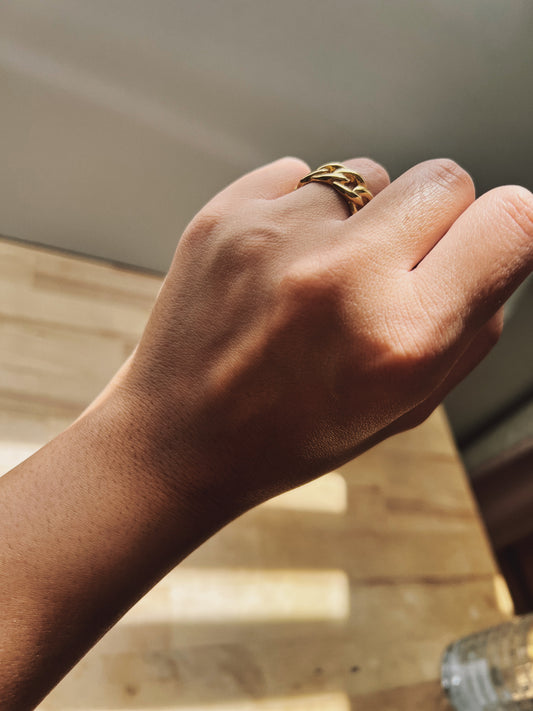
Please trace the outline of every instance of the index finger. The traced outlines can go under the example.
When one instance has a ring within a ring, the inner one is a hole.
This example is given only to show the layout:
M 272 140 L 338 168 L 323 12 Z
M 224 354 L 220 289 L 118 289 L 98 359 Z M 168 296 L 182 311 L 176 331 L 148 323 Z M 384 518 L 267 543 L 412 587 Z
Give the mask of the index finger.
M 525 188 L 511 185 L 493 189 L 480 197 L 463 212 L 447 232 L 427 254 L 411 273 L 421 301 L 429 311 L 435 310 L 435 318 L 463 319 L 465 329 L 478 328 L 492 316 L 533 269 L 533 194 Z

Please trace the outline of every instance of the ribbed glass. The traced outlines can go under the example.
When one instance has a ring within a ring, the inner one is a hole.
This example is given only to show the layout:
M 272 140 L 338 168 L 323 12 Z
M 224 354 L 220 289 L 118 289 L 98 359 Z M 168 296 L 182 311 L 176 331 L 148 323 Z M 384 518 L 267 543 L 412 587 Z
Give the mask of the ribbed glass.
M 533 614 L 528 614 L 453 642 L 446 649 L 443 655 L 441 669 L 441 681 L 451 703 L 457 711 L 533 711 Z

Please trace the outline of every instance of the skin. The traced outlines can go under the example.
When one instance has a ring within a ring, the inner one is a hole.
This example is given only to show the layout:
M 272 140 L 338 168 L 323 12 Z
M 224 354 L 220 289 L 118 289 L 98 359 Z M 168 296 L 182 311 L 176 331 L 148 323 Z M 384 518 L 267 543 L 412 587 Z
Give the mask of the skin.
M 64 432 L 0 480 L 0 707 L 10 711 L 32 709 L 77 661 L 149 588 L 207 538 L 249 508 L 341 465 L 392 434 L 419 425 L 494 345 L 502 329 L 502 305 L 533 268 L 533 195 L 520 186 L 502 186 L 476 199 L 470 176 L 449 159 L 419 163 L 390 184 L 385 169 L 366 158 L 343 161 L 364 175 L 375 198 L 354 216 L 332 188 L 318 184 L 292 189 L 310 167 L 297 158 L 282 158 L 243 176 L 217 195 L 186 226 L 138 347 L 95 401 Z

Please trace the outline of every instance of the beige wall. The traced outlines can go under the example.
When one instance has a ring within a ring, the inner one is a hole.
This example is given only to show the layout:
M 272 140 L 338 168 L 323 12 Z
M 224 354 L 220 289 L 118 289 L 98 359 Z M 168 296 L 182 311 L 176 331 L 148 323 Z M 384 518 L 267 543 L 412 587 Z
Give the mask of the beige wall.
M 85 259 L 81 259 L 11 241 L 0 240 L 0 443 L 0 469 L 9 468 L 71 423 L 104 386 L 133 349 L 142 331 L 161 282 L 160 278 Z

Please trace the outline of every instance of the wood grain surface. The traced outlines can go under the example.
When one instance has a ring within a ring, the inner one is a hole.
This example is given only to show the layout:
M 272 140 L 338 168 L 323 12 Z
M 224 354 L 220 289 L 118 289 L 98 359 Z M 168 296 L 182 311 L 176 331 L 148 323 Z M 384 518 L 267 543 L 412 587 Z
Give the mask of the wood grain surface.
M 40 711 L 195 711 L 242 710 L 401 711 L 449 709 L 439 687 L 439 660 L 444 647 L 455 638 L 504 620 L 513 614 L 508 592 L 496 566 L 442 408 L 420 427 L 392 438 L 340 469 L 250 511 L 209 540 L 143 598 L 78 664 L 39 707 Z M 162 281 L 160 277 L 0 239 L 0 471 L 8 471 L 71 423 L 99 392 L 136 345 Z

